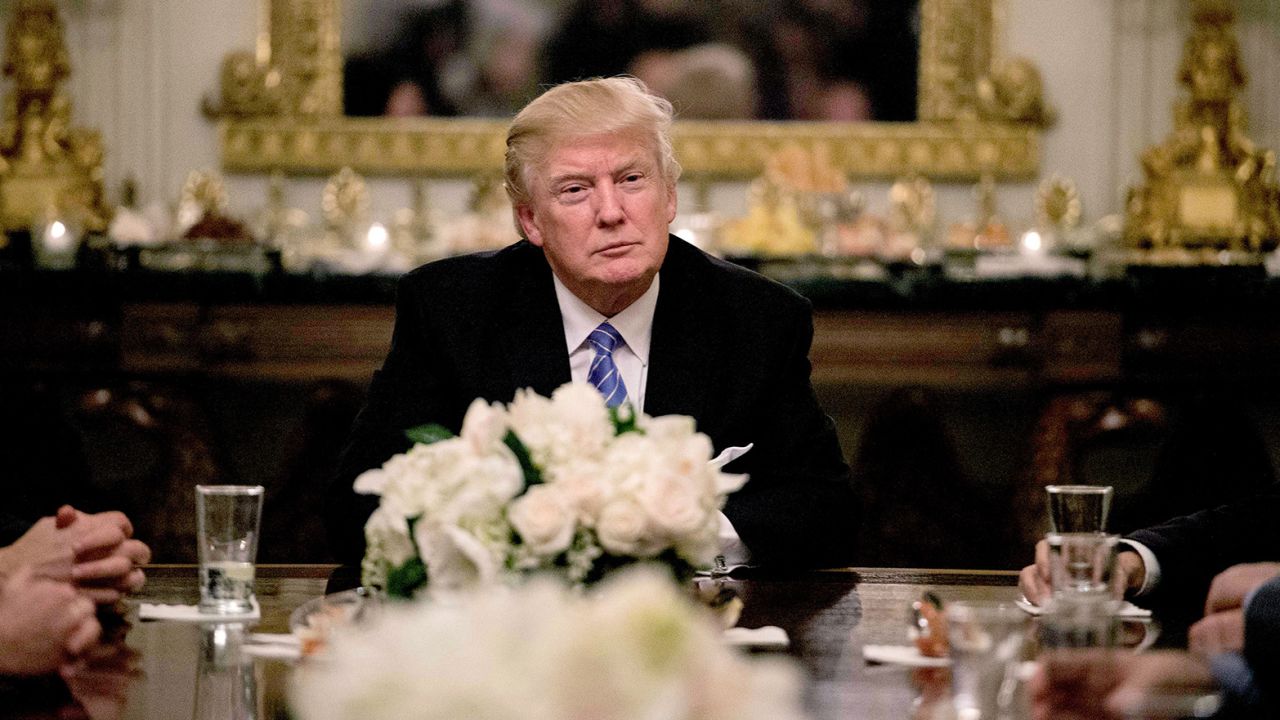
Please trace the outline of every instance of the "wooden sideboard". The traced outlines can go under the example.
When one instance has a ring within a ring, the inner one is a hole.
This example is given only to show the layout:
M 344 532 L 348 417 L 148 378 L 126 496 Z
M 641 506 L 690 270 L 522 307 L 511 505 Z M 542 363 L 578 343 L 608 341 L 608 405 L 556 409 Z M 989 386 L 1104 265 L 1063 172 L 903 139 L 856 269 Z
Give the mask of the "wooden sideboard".
M 1280 284 L 1259 275 L 1185 272 L 1098 280 L 961 281 L 934 274 L 880 281 L 845 281 L 819 277 L 787 281 L 815 302 L 813 379 L 867 495 L 863 564 L 1014 567 L 1043 526 L 1042 485 L 1067 479 L 1117 485 L 1117 522 L 1131 525 L 1262 482 L 1280 448 L 1280 322 Z M 53 409 L 79 439 L 96 499 L 138 514 L 162 561 L 190 560 L 190 486 L 200 482 L 254 482 L 268 486 L 268 517 L 277 517 L 274 561 L 313 562 L 328 558 L 314 506 L 371 374 L 386 353 L 392 328 L 394 278 L 0 271 L 0 389 Z M 1165 480 L 1160 468 L 1248 477 Z

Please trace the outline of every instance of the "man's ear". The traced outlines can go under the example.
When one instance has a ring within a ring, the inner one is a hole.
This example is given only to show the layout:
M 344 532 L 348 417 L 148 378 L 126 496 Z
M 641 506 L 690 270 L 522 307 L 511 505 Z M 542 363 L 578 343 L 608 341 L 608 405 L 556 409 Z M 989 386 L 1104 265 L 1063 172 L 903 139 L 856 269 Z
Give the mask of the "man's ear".
M 524 236 L 529 242 L 538 247 L 543 247 L 543 242 L 542 235 L 536 221 L 534 210 L 528 205 L 522 204 L 514 208 L 514 212 L 516 221 Z

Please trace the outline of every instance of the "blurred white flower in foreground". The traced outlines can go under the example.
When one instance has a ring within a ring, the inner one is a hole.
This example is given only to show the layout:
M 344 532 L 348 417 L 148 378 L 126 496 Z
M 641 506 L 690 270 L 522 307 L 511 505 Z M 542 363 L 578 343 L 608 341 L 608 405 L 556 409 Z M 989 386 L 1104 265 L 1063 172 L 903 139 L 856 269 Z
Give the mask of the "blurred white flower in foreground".
M 799 674 L 786 658 L 740 655 L 722 642 L 719 627 L 704 608 L 698 608 L 660 572 L 640 567 L 620 572 L 586 595 L 555 581 L 539 577 L 519 588 L 500 588 L 443 602 L 392 603 L 369 624 L 338 628 L 324 657 L 300 667 L 291 686 L 291 702 L 299 720 L 712 720 L 801 720 Z

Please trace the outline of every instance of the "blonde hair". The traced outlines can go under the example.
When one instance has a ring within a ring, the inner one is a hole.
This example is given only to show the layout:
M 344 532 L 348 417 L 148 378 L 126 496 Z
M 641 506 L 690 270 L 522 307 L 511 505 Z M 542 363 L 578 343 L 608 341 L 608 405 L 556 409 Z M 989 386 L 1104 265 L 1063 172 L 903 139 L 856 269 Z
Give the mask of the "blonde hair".
M 552 144 L 563 139 L 630 132 L 637 132 L 648 136 L 658 154 L 662 178 L 672 186 L 678 180 L 681 169 L 675 158 L 670 135 L 673 118 L 672 104 L 650 92 L 645 84 L 634 77 L 620 76 L 563 83 L 551 88 L 525 106 L 514 118 L 508 131 L 505 161 L 505 186 L 513 207 L 528 203 L 530 171 L 540 162 Z

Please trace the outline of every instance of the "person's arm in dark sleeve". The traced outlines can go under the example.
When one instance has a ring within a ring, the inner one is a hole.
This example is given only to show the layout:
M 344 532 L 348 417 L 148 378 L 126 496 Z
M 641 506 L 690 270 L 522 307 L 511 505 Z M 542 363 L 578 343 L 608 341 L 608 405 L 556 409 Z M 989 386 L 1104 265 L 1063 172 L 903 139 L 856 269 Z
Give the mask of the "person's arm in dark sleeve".
M 402 279 L 397 292 L 396 316 L 390 351 L 381 368 L 374 374 L 365 405 L 357 416 L 325 496 L 325 519 L 332 554 L 342 563 L 359 564 L 365 551 L 364 524 L 378 505 L 379 497 L 355 494 L 352 484 L 362 472 L 380 466 L 392 456 L 408 449 L 411 444 L 404 433 L 407 429 L 429 422 L 447 423 L 446 404 L 449 397 L 441 359 L 433 352 L 431 323 L 414 288 L 413 274 Z
M 780 371 L 769 387 L 770 397 L 760 433 L 753 438 L 756 447 L 739 461 L 726 467 L 727 472 L 748 472 L 752 479 L 730 498 L 726 513 L 743 542 L 750 549 L 753 562 L 808 567 L 846 566 L 852 559 L 859 515 L 850 469 L 843 457 L 833 421 L 820 407 L 811 383 L 811 366 L 808 356 L 814 334 L 810 305 L 797 302 L 791 337 L 785 347 Z
M 1161 569 L 1159 583 L 1142 602 L 1155 608 L 1198 617 L 1213 577 L 1232 565 L 1248 562 L 1274 560 L 1274 549 L 1280 546 L 1280 524 L 1275 520 L 1280 504 L 1280 486 L 1273 485 L 1264 492 L 1234 503 L 1173 519 L 1159 525 L 1136 531 L 1127 537 L 1143 544 L 1155 554 Z

